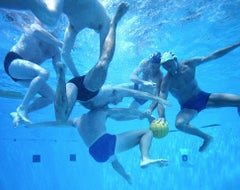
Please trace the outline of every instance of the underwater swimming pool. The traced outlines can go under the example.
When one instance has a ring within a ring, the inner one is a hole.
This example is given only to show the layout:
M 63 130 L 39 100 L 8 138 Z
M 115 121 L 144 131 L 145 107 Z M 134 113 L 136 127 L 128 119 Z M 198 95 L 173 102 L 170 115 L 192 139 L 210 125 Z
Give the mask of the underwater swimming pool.
M 120 162 L 124 163 L 126 169 L 132 176 L 133 184 L 129 185 L 112 169 L 110 164 L 99 164 L 92 159 L 75 129 L 71 128 L 13 128 L 9 113 L 15 110 L 21 100 L 7 97 L 0 97 L 0 190 L 17 189 L 40 189 L 55 189 L 64 190 L 79 189 L 83 190 L 94 189 L 98 190 L 127 189 L 139 190 L 144 189 L 183 190 L 181 189 L 211 190 L 238 189 L 240 182 L 240 167 L 239 163 L 240 155 L 240 121 L 235 108 L 210 109 L 202 111 L 192 123 L 199 127 L 211 124 L 221 124 L 219 126 L 202 129 L 214 137 L 213 142 L 205 152 L 199 154 L 198 149 L 201 144 L 201 139 L 179 132 L 169 133 L 164 139 L 154 139 L 151 148 L 151 156 L 169 159 L 169 166 L 163 168 L 151 167 L 144 169 L 139 168 L 140 155 L 138 147 L 119 155 Z M 150 0 L 142 1 L 128 0 L 131 8 L 118 25 L 116 51 L 108 73 L 106 84 L 117 84 L 130 81 L 129 75 L 142 59 L 149 56 L 154 51 L 162 52 L 171 50 L 182 60 L 192 57 L 206 55 L 218 49 L 239 41 L 240 37 L 240 29 L 239 16 L 240 0 L 197 1 L 183 0 L 156 1 Z M 209 92 L 226 92 L 240 94 L 239 82 L 240 78 L 240 47 L 220 59 L 209 62 L 199 67 L 196 73 L 200 87 Z M 78 35 L 75 49 L 73 55 L 80 73 L 84 73 L 94 65 L 98 58 L 99 51 L 98 36 L 94 31 L 86 29 Z M 6 20 L 6 11 L 0 11 L 0 52 L 0 58 L 3 62 L 5 55 L 21 36 L 21 28 L 24 23 L 20 16 L 16 15 L 17 21 Z M 149 124 L 144 120 L 137 120 L 120 122 L 109 120 L 107 124 L 109 132 L 117 133 L 132 129 L 143 128 L 148 128 Z M 15 91 L 24 93 L 25 89 L 15 84 L 5 73 L 3 67 L 0 67 L 0 89 L 6 91 Z M 31 119 L 35 122 L 54 119 L 53 104 L 46 108 L 30 114 Z M 166 110 L 170 129 L 174 129 L 174 119 L 179 109 L 177 102 L 170 96 L 169 101 L 174 105 Z M 111 17 L 120 1 L 101 0 Z M 56 87 L 55 73 L 49 61 L 42 65 L 51 71 L 49 82 L 50 86 Z M 59 31 L 57 35 L 62 39 L 67 20 L 63 18 L 58 24 Z M 87 111 L 78 104 L 74 109 L 71 117 L 77 116 Z M 119 106 L 128 106 L 132 99 L 125 99 Z M 66 78 L 72 78 L 69 70 Z M 188 163 L 182 157 L 187 154 Z M 145 109 L 147 105 L 140 108 Z

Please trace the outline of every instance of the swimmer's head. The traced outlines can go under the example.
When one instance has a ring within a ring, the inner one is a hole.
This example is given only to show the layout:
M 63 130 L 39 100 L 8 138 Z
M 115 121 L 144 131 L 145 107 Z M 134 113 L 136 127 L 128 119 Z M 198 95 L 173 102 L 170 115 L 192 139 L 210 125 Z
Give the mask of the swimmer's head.
M 160 64 L 161 60 L 161 53 L 160 52 L 156 52 L 154 53 L 150 56 L 151 63 L 152 62 L 153 63 Z
M 161 64 L 166 70 L 172 74 L 172 75 L 177 74 L 178 70 L 178 64 L 177 57 L 174 53 L 170 52 L 165 52 L 162 56 L 161 60 Z
M 177 60 L 177 56 L 172 52 L 165 52 L 162 56 L 161 60 L 161 64 L 165 64 L 163 63 L 173 60 Z

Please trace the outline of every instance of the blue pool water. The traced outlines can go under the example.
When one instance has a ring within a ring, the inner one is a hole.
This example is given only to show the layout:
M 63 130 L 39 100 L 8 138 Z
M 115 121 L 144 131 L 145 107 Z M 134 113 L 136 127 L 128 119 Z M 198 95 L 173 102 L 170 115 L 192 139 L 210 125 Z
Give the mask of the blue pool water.
M 124 163 L 126 169 L 132 176 L 133 184 L 129 185 L 113 171 L 110 164 L 98 164 L 89 155 L 87 150 L 75 129 L 65 128 L 44 128 L 28 129 L 21 127 L 14 129 L 9 113 L 15 110 L 20 103 L 20 99 L 15 99 L 0 97 L 0 190 L 14 189 L 21 190 L 33 189 L 37 190 L 48 189 L 68 190 L 77 189 L 85 190 L 92 189 L 100 190 L 125 189 L 135 190 L 146 189 L 157 190 L 161 189 L 166 190 L 210 190 L 239 189 L 240 181 L 240 137 L 240 121 L 235 108 L 208 109 L 201 112 L 197 118 L 193 120 L 193 124 L 199 127 L 210 124 L 220 124 L 220 126 L 202 129 L 214 137 L 212 145 L 203 153 L 197 152 L 202 140 L 180 132 L 170 133 L 164 139 L 154 139 L 151 148 L 151 157 L 161 157 L 169 160 L 169 166 L 164 168 L 150 167 L 142 170 L 139 166 L 140 155 L 138 147 L 119 155 L 120 162 Z M 197 1 L 183 0 L 154 1 L 150 0 L 141 1 L 127 0 L 130 4 L 130 10 L 121 21 L 118 28 L 116 51 L 110 67 L 106 84 L 116 84 L 129 81 L 129 75 L 142 59 L 149 56 L 153 52 L 157 50 L 162 52 L 171 50 L 182 60 L 196 56 L 206 55 L 218 49 L 234 43 L 240 41 L 240 16 L 239 12 L 240 6 L 240 0 L 201 0 Z M 226 92 L 240 94 L 239 84 L 240 78 L 240 47 L 219 59 L 199 66 L 196 73 L 200 87 L 209 92 Z M 73 54 L 80 72 L 84 73 L 95 64 L 99 54 L 98 34 L 86 28 L 78 36 L 75 50 Z M 22 12 L 20 17 L 15 15 L 18 21 L 7 22 L 6 11 L 0 11 L 0 59 L 3 63 L 5 54 L 18 40 L 22 32 L 21 27 L 29 22 L 27 14 Z M 148 128 L 148 122 L 143 120 L 120 122 L 109 120 L 107 124 L 108 130 L 113 133 L 118 133 L 128 130 L 140 128 Z M 24 93 L 26 90 L 12 82 L 0 66 L 0 89 L 6 91 L 10 90 Z M 53 104 L 44 109 L 30 114 L 31 119 L 36 122 L 54 119 Z M 169 122 L 170 129 L 175 129 L 174 120 L 179 108 L 176 100 L 170 96 L 169 101 L 174 105 L 167 109 L 167 118 Z M 119 1 L 101 0 L 110 15 L 113 15 Z M 49 82 L 50 86 L 56 87 L 55 73 L 49 61 L 42 65 L 51 71 Z M 67 20 L 63 18 L 58 24 L 58 35 L 61 40 Z M 71 117 L 77 116 L 87 111 L 78 104 L 74 109 Z M 182 161 L 181 149 L 187 150 L 189 164 Z M 119 105 L 126 107 L 132 99 L 126 99 Z M 69 70 L 66 78 L 72 78 Z

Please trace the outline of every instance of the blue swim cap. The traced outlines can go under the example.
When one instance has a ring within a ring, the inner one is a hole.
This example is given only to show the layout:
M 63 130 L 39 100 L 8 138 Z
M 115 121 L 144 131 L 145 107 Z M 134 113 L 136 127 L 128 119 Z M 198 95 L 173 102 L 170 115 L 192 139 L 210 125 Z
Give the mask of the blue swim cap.
M 160 52 L 156 52 L 152 54 L 150 58 L 151 62 L 154 63 L 160 63 L 161 61 L 161 53 Z

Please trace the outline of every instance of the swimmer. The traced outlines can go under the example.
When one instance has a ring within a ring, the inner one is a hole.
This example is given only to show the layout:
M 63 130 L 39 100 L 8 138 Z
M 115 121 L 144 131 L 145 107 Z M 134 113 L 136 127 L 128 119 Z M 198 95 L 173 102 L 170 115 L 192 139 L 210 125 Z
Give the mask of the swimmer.
M 131 179 L 129 175 L 124 169 L 124 168 L 119 162 L 117 158 L 117 154 L 126 151 L 139 145 L 141 154 L 140 167 L 145 168 L 151 165 L 162 167 L 168 165 L 168 161 L 165 159 L 151 159 L 149 153 L 150 148 L 153 136 L 152 131 L 148 130 L 137 130 L 127 131 L 120 134 L 114 135 L 107 133 L 105 124 L 108 118 L 118 119 L 123 120 L 124 116 L 125 117 L 133 119 L 134 117 L 137 119 L 142 118 L 142 112 L 136 110 L 115 108 L 104 109 L 92 110 L 78 118 L 73 119 L 73 126 L 77 127 L 79 133 L 88 148 L 91 155 L 97 162 L 104 162 L 108 161 L 112 163 L 113 168 L 131 184 Z
M 31 121 L 28 117 L 28 113 L 32 112 L 47 106 L 53 102 L 54 96 L 54 91 L 46 82 L 49 76 L 49 72 L 45 68 L 41 67 L 42 63 L 49 59 L 52 59 L 52 63 L 54 68 L 55 68 L 57 62 L 61 61 L 61 54 L 59 49 L 63 43 L 56 38 L 50 33 L 39 25 L 37 24 L 32 24 L 30 28 L 27 29 L 25 33 L 23 33 L 19 40 L 10 50 L 5 57 L 4 64 L 4 68 L 7 75 L 15 82 L 20 85 L 28 88 L 28 89 L 16 111 L 10 114 L 13 119 L 13 123 L 15 127 L 24 122 L 31 123 Z M 35 98 L 36 93 L 41 96 Z
M 134 85 L 133 89 L 142 91 L 157 95 L 159 94 L 161 82 L 163 77 L 163 74 L 160 69 L 161 56 L 161 52 L 155 52 L 147 59 L 142 60 L 136 68 L 135 68 L 130 76 L 131 81 L 135 84 Z M 141 105 L 145 104 L 147 100 L 146 100 L 135 98 L 130 105 L 130 108 L 138 109 Z
M 236 107 L 239 112 L 240 104 L 240 97 L 239 95 L 223 93 L 208 93 L 203 91 L 199 86 L 195 77 L 196 67 L 206 62 L 214 60 L 223 56 L 240 46 L 240 43 L 234 44 L 214 52 L 209 55 L 201 57 L 198 57 L 179 62 L 176 55 L 171 52 L 165 52 L 162 56 L 161 63 L 163 67 L 167 72 L 166 76 L 163 78 L 161 88 L 159 95 L 162 99 L 167 99 L 169 92 L 177 99 L 181 107 L 181 111 L 177 114 L 175 122 L 176 128 L 186 133 L 197 136 L 203 139 L 203 144 L 200 146 L 199 151 L 202 152 L 207 148 L 212 141 L 212 136 L 208 135 L 192 125 L 190 122 L 198 113 L 204 109 L 208 108 L 231 107 Z M 159 113 L 161 118 L 165 119 L 165 108 L 160 104 L 158 104 Z M 150 114 L 157 105 L 157 102 L 152 110 L 148 110 Z
M 116 86 L 103 86 L 106 79 L 108 68 L 114 54 L 115 46 L 117 24 L 125 13 L 127 12 L 129 5 L 126 3 L 121 3 L 119 6 L 117 11 L 111 22 L 110 29 L 107 36 L 104 44 L 102 53 L 97 63 L 93 68 L 88 71 L 86 75 L 74 78 L 65 83 L 65 68 L 64 64 L 59 62 L 57 65 L 57 74 L 58 80 L 55 101 L 55 114 L 57 120 L 67 120 L 71 112 L 76 101 L 79 101 L 82 105 L 91 110 L 106 107 L 110 104 L 116 104 L 122 101 L 123 97 L 136 97 L 144 99 L 149 99 L 157 101 L 161 103 L 168 104 L 168 102 L 159 98 L 148 93 L 129 89 Z M 63 101 L 68 103 L 62 103 Z M 61 106 L 61 109 L 57 108 Z
M 120 175 L 130 184 L 132 184 L 132 180 L 130 175 L 125 171 L 124 164 L 123 165 L 118 161 L 118 157 L 120 153 L 127 151 L 135 147 L 135 146 L 139 146 L 141 155 L 140 162 L 139 166 L 144 169 L 151 166 L 163 167 L 168 165 L 168 160 L 160 158 L 156 159 L 152 159 L 149 153 L 153 137 L 152 131 L 148 130 L 136 130 L 126 131 L 122 133 L 118 134 L 111 134 L 107 132 L 106 125 L 107 119 L 110 118 L 118 121 L 138 119 L 142 119 L 148 117 L 147 114 L 135 109 L 136 110 L 125 108 L 100 108 L 98 109 L 92 110 L 81 116 L 70 120 L 64 121 L 56 121 L 44 122 L 33 124 L 28 124 L 24 127 L 30 128 L 43 127 L 73 127 L 77 128 L 78 132 L 86 146 L 88 147 L 89 153 L 96 162 L 103 163 L 110 163 L 115 171 Z M 66 102 L 63 101 L 62 104 L 63 108 Z M 58 109 L 62 109 L 59 106 Z

